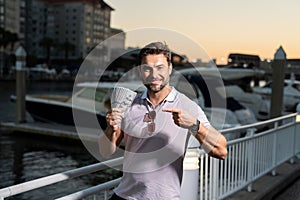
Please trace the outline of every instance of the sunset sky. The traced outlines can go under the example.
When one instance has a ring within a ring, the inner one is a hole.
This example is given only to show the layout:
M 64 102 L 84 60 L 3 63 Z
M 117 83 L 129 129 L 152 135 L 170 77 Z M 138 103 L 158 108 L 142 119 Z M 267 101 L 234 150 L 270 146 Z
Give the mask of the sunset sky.
M 140 0 L 104 0 L 116 10 L 112 12 L 111 26 L 115 28 L 119 28 L 126 32 L 147 27 L 153 27 L 171 30 L 184 35 L 202 47 L 207 53 L 209 57 L 217 59 L 217 64 L 226 64 L 229 53 L 242 53 L 259 55 L 261 59 L 273 59 L 275 51 L 282 45 L 287 55 L 287 58 L 300 58 L 300 0 L 253 0 L 249 1 L 239 0 L 189 0 L 185 1 L 179 0 L 154 0 L 150 1 Z M 136 38 L 132 37 L 127 37 L 126 46 L 137 46 Z M 186 53 L 190 60 L 197 58 L 197 53 L 192 51 Z

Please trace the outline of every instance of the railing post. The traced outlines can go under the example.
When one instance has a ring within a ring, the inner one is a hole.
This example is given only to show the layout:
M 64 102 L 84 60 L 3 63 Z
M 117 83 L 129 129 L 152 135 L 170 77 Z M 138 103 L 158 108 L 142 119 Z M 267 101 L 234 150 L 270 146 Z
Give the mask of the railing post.
M 204 194 L 203 190 L 204 186 L 204 162 L 205 154 L 201 154 L 200 152 L 200 160 L 199 158 L 200 164 L 200 172 L 199 179 L 200 177 L 199 184 L 200 184 L 199 189 L 200 191 L 199 192 L 200 200 L 203 200 L 204 198 Z
M 276 169 L 275 165 L 276 167 L 277 157 L 277 136 L 276 129 L 278 129 L 278 121 L 276 121 L 274 125 L 275 134 L 274 135 L 273 144 L 272 159 L 272 169 L 273 167 L 272 173 L 271 171 L 272 176 L 276 176 L 277 172 L 276 174 Z
M 294 119 L 294 124 L 293 139 L 293 148 L 292 146 L 293 152 L 293 156 L 290 160 L 290 164 L 294 164 L 295 163 L 296 149 L 296 130 L 297 122 L 297 118 L 299 114 L 298 113 Z M 300 105 L 299 103 L 299 107 L 300 109 Z
M 107 200 L 108 198 L 108 193 L 106 189 L 104 192 L 104 200 Z
M 297 156 L 295 157 L 300 158 L 300 155 L 298 151 L 297 152 L 298 146 L 297 146 L 298 144 L 296 143 L 297 139 L 296 141 L 297 137 L 297 130 L 298 124 L 300 121 L 300 104 L 299 102 L 296 109 L 297 111 L 297 113 L 295 121 L 295 129 L 294 134 L 295 132 L 294 148 L 294 156 Z
M 213 158 L 211 158 L 212 170 L 210 172 L 210 178 L 211 176 L 210 180 L 212 183 L 212 199 L 218 199 L 218 195 L 219 193 L 218 189 L 219 187 L 218 188 L 219 183 L 218 185 L 219 179 L 219 171 L 218 173 L 219 165 L 219 161 L 217 159 Z
M 294 164 L 295 162 L 294 156 L 289 160 L 290 164 Z
M 248 180 L 250 180 L 250 182 L 247 188 L 247 190 L 248 192 L 252 192 L 253 173 L 254 169 L 254 152 L 253 154 L 254 148 L 254 143 L 253 138 L 255 129 L 251 128 L 249 129 L 247 129 L 247 135 L 250 137 L 248 149 Z

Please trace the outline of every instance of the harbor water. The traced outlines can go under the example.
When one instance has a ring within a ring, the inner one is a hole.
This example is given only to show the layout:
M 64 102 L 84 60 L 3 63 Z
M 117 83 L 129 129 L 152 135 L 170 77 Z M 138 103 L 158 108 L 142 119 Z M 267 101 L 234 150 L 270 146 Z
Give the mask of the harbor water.
M 31 135 L 26 133 L 14 132 L 0 128 L 0 188 L 6 187 L 27 181 L 81 167 L 98 162 L 92 155 L 91 156 L 80 141 L 63 139 L 44 136 Z M 52 199 L 66 195 L 77 191 L 106 181 L 121 175 L 120 172 L 110 169 L 103 171 L 74 179 L 71 181 L 66 181 L 18 195 L 12 197 L 7 199 Z M 4 122 L 15 121 L 16 117 L 16 111 L 15 104 L 10 101 L 10 95 L 15 94 L 15 82 L 3 81 L 0 84 L 0 121 Z M 63 94 L 70 95 L 72 92 L 73 84 L 70 82 L 30 82 L 27 87 L 27 94 Z M 28 114 L 26 117 L 28 121 L 32 120 Z

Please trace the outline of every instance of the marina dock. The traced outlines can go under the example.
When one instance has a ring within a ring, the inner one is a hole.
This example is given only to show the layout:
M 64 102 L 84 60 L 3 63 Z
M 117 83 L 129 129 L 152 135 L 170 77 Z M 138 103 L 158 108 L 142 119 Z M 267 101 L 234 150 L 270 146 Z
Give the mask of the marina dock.
M 4 128 L 10 131 L 14 131 L 26 133 L 39 135 L 43 135 L 65 139 L 72 139 L 79 140 L 81 139 L 89 141 L 97 141 L 100 131 L 94 129 L 84 128 L 80 128 L 82 133 L 84 130 L 85 134 L 79 137 L 79 136 L 74 126 L 69 126 L 58 124 L 53 124 L 38 122 L 28 122 L 24 123 L 12 122 L 0 122 L 0 127 Z

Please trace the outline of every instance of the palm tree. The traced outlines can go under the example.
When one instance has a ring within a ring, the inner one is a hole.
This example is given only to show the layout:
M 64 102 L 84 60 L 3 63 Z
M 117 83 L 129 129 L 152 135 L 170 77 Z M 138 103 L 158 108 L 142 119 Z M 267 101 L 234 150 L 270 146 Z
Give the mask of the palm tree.
M 5 49 L 9 43 L 9 36 L 11 33 L 10 31 L 6 31 L 4 28 L 0 27 L 0 47 L 3 47 Z
M 16 58 L 14 50 L 15 43 L 19 41 L 18 34 L 16 33 L 9 33 L 8 35 L 8 39 L 10 46 L 9 56 L 8 63 L 8 71 L 9 69 L 10 68 L 15 64 L 16 60 Z
M 64 55 L 65 63 L 66 64 L 68 63 L 69 53 L 69 52 L 73 52 L 75 49 L 75 45 L 66 40 L 65 42 L 60 44 L 59 47 L 60 50 L 64 51 Z
M 10 45 L 10 52 L 12 53 L 13 52 L 15 43 L 19 41 L 18 34 L 16 33 L 10 33 L 9 35 L 8 33 L 8 38 Z
M 9 31 L 7 31 L 3 28 L 0 28 L 0 40 L 1 58 L 1 70 L 8 70 L 10 65 L 14 62 L 14 55 L 13 51 L 14 45 L 19 39 L 18 40 L 18 35 Z M 7 57 L 6 49 L 9 44 L 11 45 L 9 55 L 9 57 Z M 1 75 L 3 72 L 4 71 L 1 71 Z
M 0 28 L 0 47 L 3 47 L 5 50 L 6 48 L 9 44 L 11 45 L 10 50 L 10 52 L 12 52 L 14 47 L 14 44 L 19 40 L 18 35 L 17 33 L 13 33 L 2 28 Z
M 52 38 L 48 37 L 44 37 L 44 38 L 40 40 L 40 45 L 44 46 L 46 50 L 46 59 L 48 66 L 50 63 L 51 46 L 52 48 L 54 45 L 54 40 Z
M 4 48 L 6 40 L 5 39 L 5 29 L 1 27 L 0 28 L 0 62 L 1 60 L 0 65 L 0 76 L 1 76 L 3 72 L 2 73 L 2 69 L 4 65 Z

